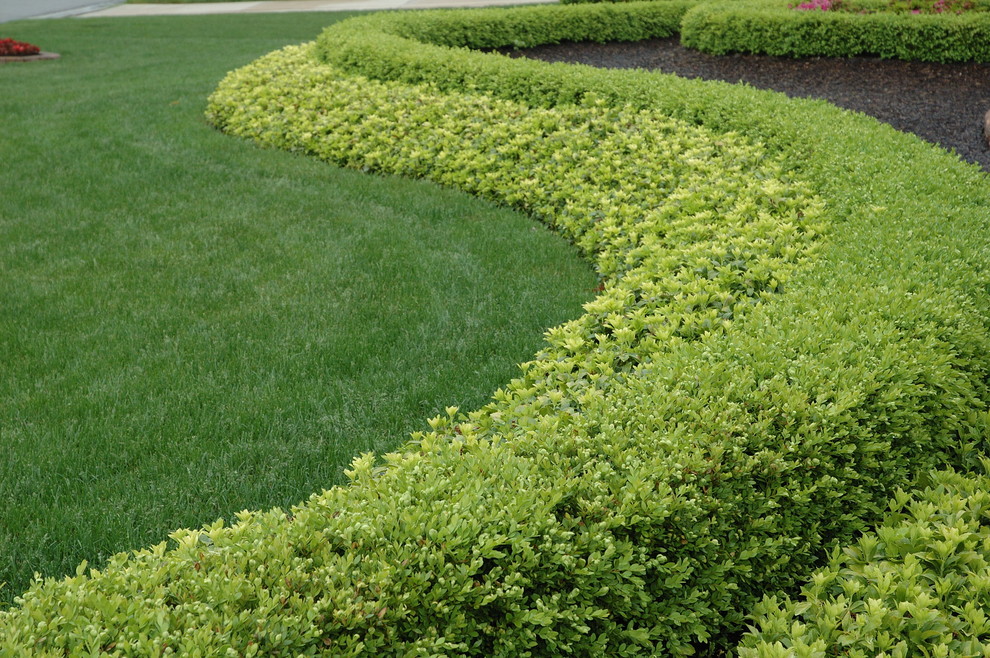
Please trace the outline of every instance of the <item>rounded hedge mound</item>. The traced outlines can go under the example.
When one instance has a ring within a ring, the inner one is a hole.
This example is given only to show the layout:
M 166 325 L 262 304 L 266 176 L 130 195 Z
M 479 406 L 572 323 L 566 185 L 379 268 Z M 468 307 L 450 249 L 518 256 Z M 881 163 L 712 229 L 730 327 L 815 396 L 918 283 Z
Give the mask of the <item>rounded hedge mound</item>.
M 884 58 L 941 62 L 990 62 L 990 5 L 983 0 L 966 10 L 929 13 L 893 10 L 891 3 L 873 0 L 827 3 L 828 10 L 803 10 L 784 0 L 738 0 L 724 3 L 701 2 L 685 14 L 681 28 L 682 45 L 713 54 L 723 54 L 735 52 L 797 57 L 818 56 L 834 57 L 877 56 Z
M 768 597 L 758 606 L 755 625 L 739 647 L 740 658 L 842 655 L 883 658 L 906 658 L 910 656 L 975 657 L 990 654 L 990 550 L 990 479 L 983 472 L 967 477 L 947 470 L 934 474 L 932 484 L 919 493 L 898 492 L 883 523 L 852 545 L 834 554 L 827 567 L 815 572 L 798 600 Z

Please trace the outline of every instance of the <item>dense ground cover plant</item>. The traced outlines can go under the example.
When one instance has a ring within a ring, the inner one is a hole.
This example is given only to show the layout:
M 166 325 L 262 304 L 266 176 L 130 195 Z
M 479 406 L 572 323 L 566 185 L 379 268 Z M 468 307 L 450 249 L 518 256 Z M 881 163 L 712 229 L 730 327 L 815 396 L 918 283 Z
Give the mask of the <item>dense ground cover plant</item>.
M 354 25 L 353 30 L 329 29 L 322 42 L 325 57 L 350 69 L 370 73 L 376 70 L 385 72 L 383 76 L 412 81 L 426 78 L 443 70 L 443 75 L 436 75 L 449 88 L 480 88 L 514 98 L 522 98 L 537 104 L 553 104 L 569 99 L 581 99 L 581 91 L 574 82 L 573 69 L 558 68 L 551 73 L 547 68 L 540 69 L 530 68 L 529 63 L 518 64 L 495 59 L 485 60 L 471 59 L 469 64 L 467 55 L 460 61 L 451 62 L 449 57 L 441 66 L 438 61 L 440 53 L 427 44 L 413 43 L 409 39 L 431 39 L 417 32 L 417 26 L 403 17 L 395 17 L 389 27 L 388 21 L 375 19 L 361 20 L 363 26 Z M 736 97 L 727 100 L 721 91 L 710 91 L 712 86 L 686 84 L 667 78 L 662 88 L 653 94 L 642 94 L 647 81 L 640 86 L 635 83 L 644 76 L 633 74 L 626 77 L 612 75 L 596 77 L 597 73 L 581 70 L 585 92 L 612 94 L 616 102 L 628 101 L 631 97 L 645 105 L 669 108 L 678 114 L 694 120 L 706 117 L 712 125 L 729 125 L 767 139 L 793 154 L 807 170 L 816 166 L 829 167 L 830 158 L 845 157 L 842 150 L 842 133 L 815 137 L 803 130 L 799 139 L 792 133 L 805 124 L 800 118 L 801 109 L 794 107 L 794 121 L 780 125 L 781 109 L 775 108 L 774 117 L 766 122 L 753 121 L 751 109 L 733 112 L 727 107 L 729 102 L 742 100 Z M 918 220 L 912 216 L 916 209 L 904 215 L 904 201 L 890 204 L 890 197 L 883 199 L 890 205 L 870 205 L 879 209 L 884 219 L 899 218 L 906 226 Z M 986 436 L 986 416 L 980 410 L 985 403 L 979 401 L 974 409 L 966 414 L 972 423 L 970 436 L 979 442 Z M 970 270 L 969 274 L 956 280 L 960 290 L 968 289 L 970 294 L 982 295 L 985 291 L 978 274 Z M 373 63 L 366 65 L 362 55 L 374 56 L 362 47 L 363 30 L 376 31 L 371 25 L 378 27 L 374 38 L 379 54 Z M 845 263 L 863 261 L 864 253 L 854 254 L 860 244 L 854 236 L 856 231 L 845 226 L 847 245 L 856 245 L 852 251 L 839 258 Z M 974 347 L 986 339 L 971 335 L 953 348 L 974 355 L 979 362 L 981 348 Z M 973 212 L 985 203 L 974 199 L 972 202 L 962 201 L 962 207 L 969 207 L 969 228 L 962 231 L 967 234 L 979 225 L 981 212 Z M 833 176 L 822 187 L 829 189 L 838 199 L 849 200 L 849 189 Z M 859 310 L 854 313 L 864 313 L 875 319 L 877 327 L 887 321 L 865 310 L 878 300 L 861 305 L 864 300 L 850 302 Z M 825 312 L 825 316 L 818 315 L 819 324 L 829 314 L 827 309 L 836 309 L 835 300 L 818 298 L 818 313 Z M 848 272 L 830 271 L 853 290 L 865 288 L 862 283 L 852 283 L 858 275 L 846 279 Z M 809 166 L 804 160 L 805 147 L 824 153 L 820 159 Z M 814 345 L 829 342 L 826 334 L 819 334 L 815 340 L 806 333 L 803 338 Z M 876 192 L 874 185 L 863 188 L 869 190 L 867 199 L 873 198 L 873 203 L 887 195 Z M 838 209 L 840 213 L 846 212 L 854 214 L 861 220 L 862 211 L 854 205 Z M 972 381 L 982 391 L 979 395 L 985 398 L 985 386 L 982 375 L 977 375 Z M 891 251 L 886 270 L 890 273 L 897 271 L 896 258 Z M 825 325 L 834 336 L 837 328 L 826 321 Z M 973 362 L 977 372 L 984 372 L 986 367 Z M 830 151 L 825 143 L 827 139 L 835 140 Z M 943 277 L 942 273 L 929 270 L 940 281 Z M 918 281 L 896 285 L 911 288 Z M 885 134 L 883 139 L 892 139 L 895 144 L 898 138 Z M 886 167 L 883 159 L 874 161 L 882 168 Z M 641 414 L 630 412 L 627 417 L 638 418 Z M 969 347 L 962 346 L 972 339 L 977 340 Z M 626 26 L 625 22 L 616 19 L 615 24 Z M 633 8 L 624 18 L 635 15 Z M 892 226 L 886 225 L 883 230 L 891 232 Z M 974 285 L 963 283 L 963 279 L 969 279 Z M 450 22 L 457 23 L 456 17 L 450 17 Z M 476 45 L 468 37 L 468 45 Z M 911 261 L 905 252 L 900 255 Z M 467 65 L 475 68 L 471 71 L 466 70 Z M 863 203 L 864 199 L 860 196 L 857 203 Z M 794 331 L 794 335 L 802 335 L 801 331 Z M 875 253 L 865 259 L 876 258 Z M 890 206 L 901 208 L 890 211 Z M 446 33 L 457 32 L 447 28 Z M 484 45 L 491 46 L 491 42 L 487 40 Z M 649 82 L 656 84 L 655 76 Z M 965 239 L 959 244 L 965 248 Z M 862 131 L 866 126 L 856 126 Z M 897 326 L 905 326 L 899 320 Z M 849 309 L 839 314 L 849 313 Z
M 883 523 L 832 557 L 827 567 L 815 572 L 797 600 L 768 597 L 759 605 L 753 630 L 745 636 L 739 651 L 740 658 L 823 656 L 855 656 L 883 658 L 906 658 L 910 656 L 986 656 L 990 649 L 990 550 L 990 479 L 984 475 L 964 476 L 950 471 L 933 474 L 933 483 L 919 493 L 898 492 Z
M 40 48 L 32 44 L 15 40 L 11 38 L 0 39 L 0 56 L 26 56 L 35 55 L 40 53 Z
M 421 42 L 431 30 L 494 47 L 520 13 L 486 12 L 489 29 L 478 38 L 456 26 L 479 20 L 474 12 L 451 12 L 431 23 L 429 15 L 373 17 L 325 31 L 317 52 L 334 66 L 321 66 L 299 48 L 277 53 L 230 77 L 214 98 L 213 118 L 227 130 L 359 166 L 427 175 L 543 213 L 592 254 L 606 281 L 583 317 L 549 334 L 549 346 L 488 407 L 464 415 L 452 408 L 401 453 L 356 461 L 352 487 L 332 489 L 290 512 L 243 513 L 237 525 L 176 533 L 177 548 L 155 547 L 69 581 L 38 584 L 2 622 L 11 646 L 95 645 L 119 637 L 131 646 L 230 647 L 237 651 L 409 654 L 586 655 L 687 654 L 700 646 L 727 650 L 754 601 L 803 581 L 822 555 L 882 517 L 888 495 L 944 463 L 972 466 L 988 435 L 988 189 L 985 174 L 910 137 L 826 105 L 740 88 L 638 72 L 610 73 L 468 53 Z M 585 13 L 546 7 L 564 25 L 594 15 L 603 29 L 629 34 L 670 27 L 665 20 L 644 28 L 638 18 L 661 10 L 632 6 Z M 543 142 L 565 147 L 588 131 L 629 159 L 554 157 Z M 410 83 L 436 79 L 437 87 L 410 87 L 341 76 L 339 69 Z M 540 26 L 524 39 L 568 38 L 563 30 Z M 569 198 L 593 203 L 569 215 Z

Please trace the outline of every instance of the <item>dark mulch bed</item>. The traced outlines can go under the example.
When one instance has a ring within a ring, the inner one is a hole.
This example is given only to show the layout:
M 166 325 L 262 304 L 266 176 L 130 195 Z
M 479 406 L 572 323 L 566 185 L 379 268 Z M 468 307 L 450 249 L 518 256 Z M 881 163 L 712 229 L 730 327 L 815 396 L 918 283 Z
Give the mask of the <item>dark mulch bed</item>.
M 599 67 L 653 69 L 686 77 L 749 83 L 755 87 L 780 91 L 790 96 L 821 98 L 841 107 L 869 114 L 897 128 L 956 151 L 961 157 L 990 171 L 990 151 L 983 135 L 983 119 L 990 106 L 990 64 L 940 64 L 886 60 L 865 57 L 797 59 L 749 55 L 714 56 L 683 48 L 676 37 L 639 42 L 601 44 L 577 43 L 543 46 L 506 53 L 548 61 L 578 62 Z

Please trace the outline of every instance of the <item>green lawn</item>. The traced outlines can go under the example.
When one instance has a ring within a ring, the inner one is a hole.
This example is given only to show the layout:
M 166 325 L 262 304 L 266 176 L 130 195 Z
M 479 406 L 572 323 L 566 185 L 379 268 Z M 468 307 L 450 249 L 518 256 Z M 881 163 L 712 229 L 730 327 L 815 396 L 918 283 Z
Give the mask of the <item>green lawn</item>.
M 597 283 L 591 270 L 563 240 L 516 213 L 428 184 L 337 169 L 304 157 L 256 147 L 213 131 L 202 118 L 206 98 L 224 73 L 284 44 L 309 40 L 342 13 L 29 21 L 4 24 L 4 34 L 62 54 L 61 61 L 0 65 L 0 150 L 7 162 L 0 186 L 0 484 L 0 552 L 0 602 L 24 590 L 32 573 L 64 575 L 85 558 L 97 565 L 111 553 L 162 541 L 177 526 L 195 526 L 246 508 L 284 507 L 343 480 L 341 470 L 361 451 L 390 449 L 448 405 L 476 408 L 542 345 L 542 330 L 577 314 Z

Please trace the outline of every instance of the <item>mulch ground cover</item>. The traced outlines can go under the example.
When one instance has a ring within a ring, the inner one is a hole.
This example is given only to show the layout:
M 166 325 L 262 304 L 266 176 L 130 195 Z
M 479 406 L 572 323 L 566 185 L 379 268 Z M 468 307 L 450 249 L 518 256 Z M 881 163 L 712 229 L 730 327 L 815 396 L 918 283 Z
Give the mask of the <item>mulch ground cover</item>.
M 838 106 L 870 115 L 895 127 L 957 152 L 960 157 L 990 171 L 990 151 L 984 133 L 984 118 L 990 108 L 990 64 L 943 64 L 886 60 L 868 57 L 799 59 L 753 55 L 714 56 L 684 48 L 674 37 L 627 43 L 567 43 L 506 52 L 513 56 L 523 56 L 546 61 L 582 63 L 605 68 L 635 68 L 664 71 L 684 77 L 747 83 L 758 88 L 775 90 L 793 97 L 808 97 L 824 99 Z

